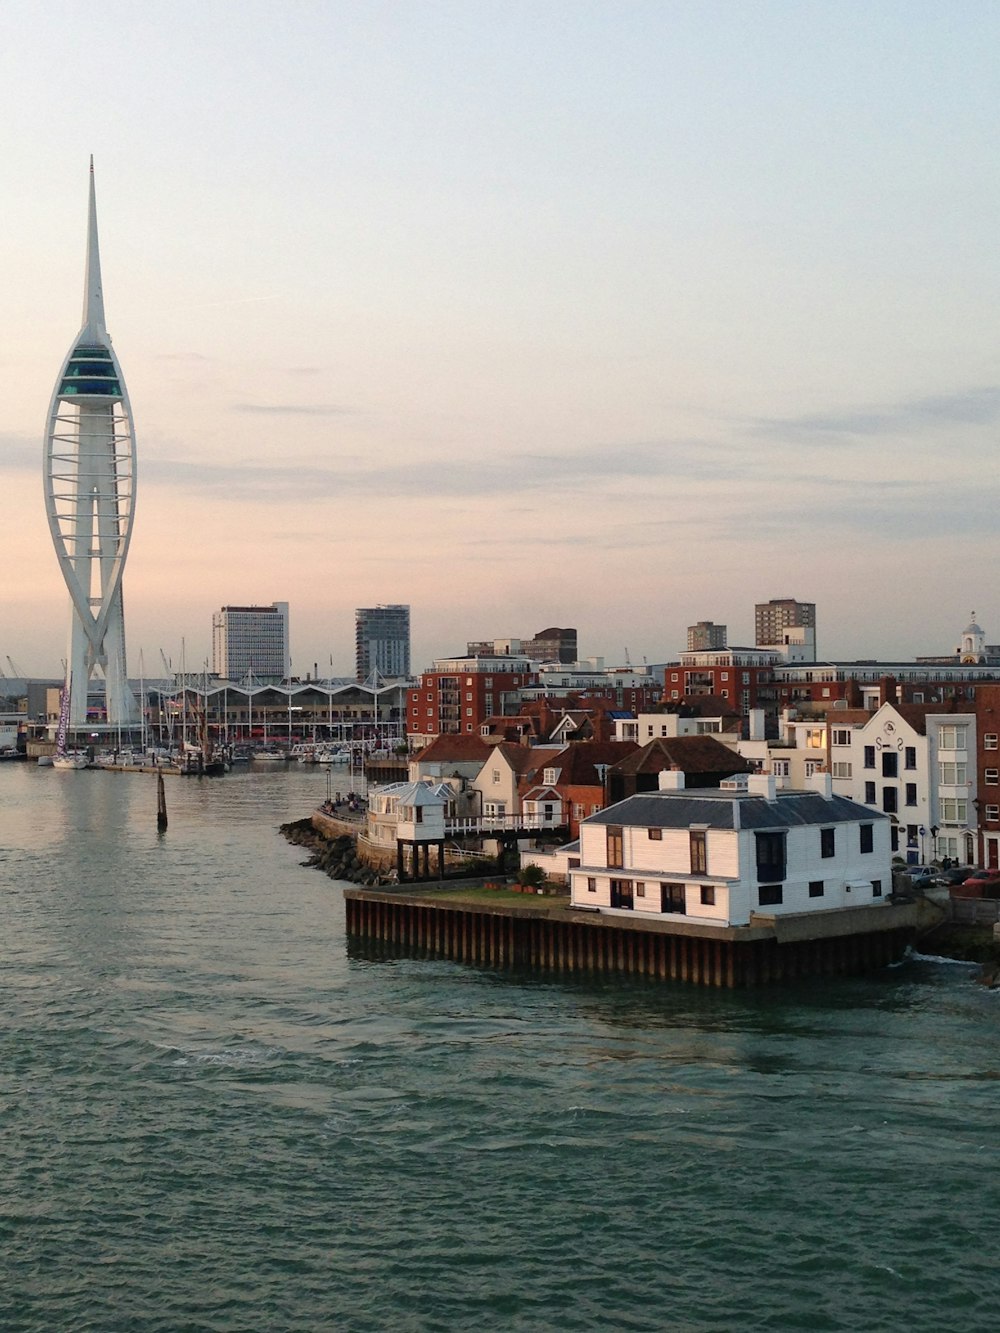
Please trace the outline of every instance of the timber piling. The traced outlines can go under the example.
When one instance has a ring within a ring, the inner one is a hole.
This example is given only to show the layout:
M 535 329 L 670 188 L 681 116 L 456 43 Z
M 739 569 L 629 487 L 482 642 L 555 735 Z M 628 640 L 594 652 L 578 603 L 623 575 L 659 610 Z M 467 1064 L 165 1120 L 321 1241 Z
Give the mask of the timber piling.
M 885 906 L 882 917 L 843 918 L 847 933 L 836 933 L 837 926 L 808 938 L 797 937 L 796 927 L 773 917 L 747 927 L 712 928 L 692 923 L 649 922 L 576 910 L 566 905 L 501 905 L 463 900 L 458 892 L 420 895 L 390 891 L 344 889 L 348 935 L 381 953 L 444 958 L 481 967 L 509 968 L 562 975 L 627 975 L 724 988 L 750 987 L 806 978 L 857 975 L 878 970 L 899 959 L 914 936 L 913 915 L 905 906 Z

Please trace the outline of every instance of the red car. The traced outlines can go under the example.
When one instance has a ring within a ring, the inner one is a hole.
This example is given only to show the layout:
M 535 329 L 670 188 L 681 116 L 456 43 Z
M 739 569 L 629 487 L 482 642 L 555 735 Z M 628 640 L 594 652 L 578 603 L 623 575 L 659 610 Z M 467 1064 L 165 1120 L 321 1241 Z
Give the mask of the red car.
M 1000 896 L 1000 869 L 981 869 L 975 871 L 958 886 L 960 890 L 965 890 L 960 896 L 975 897 L 987 897 L 992 898 Z

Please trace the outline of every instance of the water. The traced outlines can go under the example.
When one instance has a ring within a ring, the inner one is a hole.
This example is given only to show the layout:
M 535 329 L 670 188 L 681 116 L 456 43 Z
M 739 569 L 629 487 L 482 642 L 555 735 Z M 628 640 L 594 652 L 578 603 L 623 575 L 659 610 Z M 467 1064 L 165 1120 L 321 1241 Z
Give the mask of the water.
M 913 961 L 873 979 L 730 995 L 660 984 L 546 982 L 431 962 L 370 960 L 345 944 L 341 887 L 312 870 L 275 830 L 324 798 L 326 775 L 312 770 L 168 781 L 169 831 L 156 836 L 154 782 L 140 776 L 0 765 L 0 894 L 4 1023 L 0 1038 L 0 1330 L 23 1330 L 267 1330 L 893 1330 L 992 1329 L 996 1326 L 1000 1155 L 1000 996 L 977 986 L 966 966 Z

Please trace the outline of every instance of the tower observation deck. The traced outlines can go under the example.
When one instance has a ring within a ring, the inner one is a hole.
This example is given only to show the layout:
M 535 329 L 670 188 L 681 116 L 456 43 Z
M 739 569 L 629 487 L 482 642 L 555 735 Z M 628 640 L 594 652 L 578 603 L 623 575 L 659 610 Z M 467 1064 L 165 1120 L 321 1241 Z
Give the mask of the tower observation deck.
M 136 468 L 136 449 L 131 410 L 121 369 L 106 328 L 98 242 L 94 173 L 91 159 L 83 324 L 60 369 L 50 405 L 45 439 L 44 480 L 46 511 L 55 551 L 71 600 L 66 682 L 70 693 L 70 727 L 82 727 L 86 722 L 87 687 L 97 669 L 105 680 L 108 725 L 128 725 L 138 720 L 138 708 L 127 681 L 122 581 L 132 531 Z

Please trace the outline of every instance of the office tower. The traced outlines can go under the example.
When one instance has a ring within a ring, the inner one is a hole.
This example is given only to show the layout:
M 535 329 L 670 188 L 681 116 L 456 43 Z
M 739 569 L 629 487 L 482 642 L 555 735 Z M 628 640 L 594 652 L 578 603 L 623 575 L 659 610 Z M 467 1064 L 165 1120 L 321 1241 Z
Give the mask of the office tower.
M 385 677 L 394 678 L 408 677 L 410 672 L 410 606 L 402 604 L 380 604 L 372 608 L 356 608 L 356 678 L 363 682 L 375 669 Z
M 94 172 L 91 158 L 83 322 L 57 378 L 50 405 L 45 442 L 44 485 L 46 511 L 55 551 L 71 600 L 66 672 L 69 703 L 66 721 L 71 728 L 86 724 L 88 684 L 97 670 L 105 679 L 107 722 L 113 727 L 138 721 L 138 707 L 127 680 L 122 582 L 133 525 L 136 464 L 136 449 L 132 416 L 124 379 L 106 327 L 98 241 Z
M 701 621 L 687 628 L 687 651 L 703 651 L 722 650 L 727 647 L 727 626 L 718 624 L 711 621 Z
M 526 656 L 538 661 L 571 664 L 578 660 L 578 638 L 576 628 L 550 627 L 537 632 L 533 638 L 522 643 L 522 650 Z
M 289 603 L 277 602 L 268 605 L 227 606 L 212 615 L 213 669 L 220 677 L 232 680 L 241 680 L 251 672 L 254 677 L 276 681 L 290 678 L 291 668 L 289 649 Z

